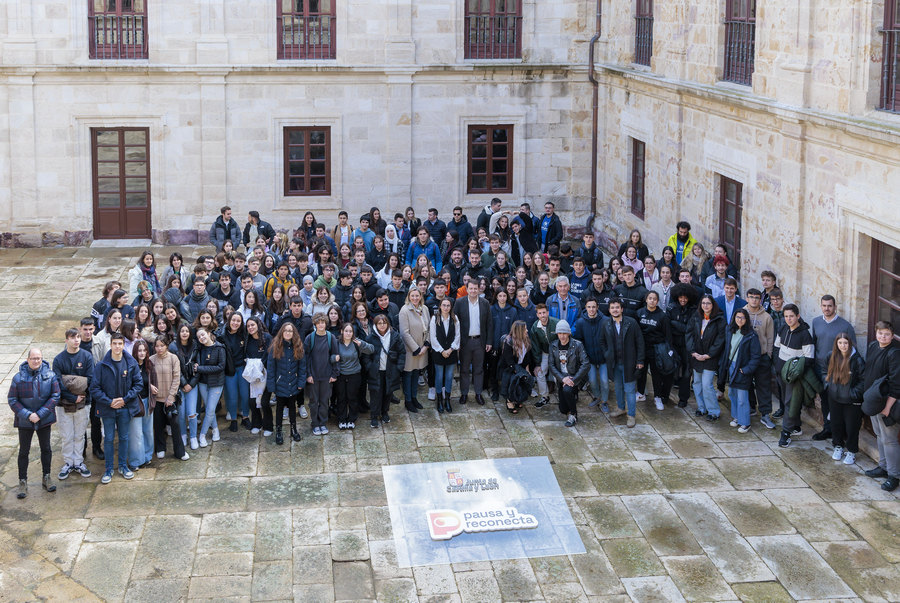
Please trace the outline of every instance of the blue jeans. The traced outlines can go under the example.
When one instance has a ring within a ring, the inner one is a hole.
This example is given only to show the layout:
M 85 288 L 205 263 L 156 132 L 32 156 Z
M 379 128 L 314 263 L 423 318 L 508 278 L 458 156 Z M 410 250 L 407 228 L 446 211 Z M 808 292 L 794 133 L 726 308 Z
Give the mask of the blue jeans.
M 627 404 L 627 415 L 633 417 L 636 415 L 636 381 L 624 382 L 624 365 L 616 365 L 613 372 L 614 376 L 616 399 L 618 408 L 625 409 Z
M 609 385 L 607 364 L 597 365 L 591 364 L 589 370 L 588 377 L 593 397 L 598 399 L 602 402 L 607 402 L 609 397 Z
M 235 366 L 235 374 L 232 376 L 225 376 L 224 394 L 225 396 L 226 409 L 232 420 L 236 420 L 238 413 L 244 418 L 249 418 L 250 414 L 249 399 L 249 383 L 241 376 L 245 365 Z
M 414 370 L 402 372 L 402 385 L 404 396 L 406 401 L 412 401 L 416 396 L 418 388 L 418 382 L 419 370 L 415 368 Z
M 435 376 L 435 388 L 437 394 L 445 393 L 448 397 L 451 392 L 455 368 L 455 364 L 443 365 L 434 364 Z
M 698 410 L 703 411 L 714 417 L 718 417 L 720 413 L 720 409 L 718 403 L 714 384 L 715 380 L 715 372 L 711 370 L 704 370 L 701 372 L 694 369 L 694 378 L 693 387 L 695 398 L 697 402 Z
M 749 390 L 743 389 L 737 389 L 733 387 L 729 387 L 729 395 L 731 402 L 731 413 L 733 420 L 742 426 L 750 426 Z
M 181 428 L 181 433 L 191 438 L 197 438 L 197 414 L 198 388 L 196 385 L 191 391 L 186 393 L 182 389 L 181 393 L 182 399 L 182 406 L 179 412 L 179 420 Z M 190 426 L 190 431 L 186 428 Z
M 153 415 L 149 411 L 149 402 L 146 398 L 143 402 L 146 414 L 142 417 L 132 417 L 130 422 L 129 433 L 128 465 L 131 467 L 136 467 L 150 461 L 152 457 L 154 447 L 153 432 Z
M 129 430 L 131 419 L 131 415 L 127 406 L 119 409 L 113 409 L 114 416 L 106 416 L 102 417 L 104 433 L 104 445 L 105 467 L 106 472 L 113 472 L 115 468 L 115 456 L 114 439 L 118 429 L 118 449 L 119 467 L 126 465 L 128 452 L 129 438 Z
M 205 413 L 203 422 L 199 433 L 204 436 L 211 426 L 217 428 L 215 413 L 216 404 L 221 396 L 224 386 L 219 386 L 211 387 L 206 384 L 200 383 L 198 386 L 200 398 L 204 405 Z

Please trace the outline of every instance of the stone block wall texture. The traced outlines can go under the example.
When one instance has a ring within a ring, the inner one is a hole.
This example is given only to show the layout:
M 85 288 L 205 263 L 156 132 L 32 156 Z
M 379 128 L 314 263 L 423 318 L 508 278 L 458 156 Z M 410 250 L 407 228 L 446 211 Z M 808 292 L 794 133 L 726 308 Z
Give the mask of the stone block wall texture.
M 490 196 L 465 194 L 466 127 L 471 124 L 512 124 L 515 130 L 514 189 L 508 200 L 554 201 L 567 223 L 581 226 L 590 213 L 591 89 L 586 76 L 587 43 L 593 33 L 596 4 L 593 0 L 523 0 L 522 58 L 477 62 L 464 57 L 464 1 L 337 1 L 337 58 L 329 61 L 277 61 L 276 1 L 212 0 L 200 3 L 148 2 L 150 55 L 146 61 L 95 61 L 87 58 L 87 2 L 9 0 L 0 6 L 0 228 L 2 244 L 69 244 L 89 239 L 92 229 L 89 133 L 92 127 L 137 126 L 151 128 L 152 240 L 188 242 L 203 233 L 223 202 L 234 207 L 239 218 L 252 207 L 279 225 L 292 225 L 306 208 L 328 213 L 343 207 L 356 217 L 375 203 L 388 211 L 411 204 L 421 213 L 431 205 L 446 213 L 457 203 L 474 213 Z M 789 299 L 812 300 L 825 291 L 859 293 L 840 307 L 857 325 L 864 325 L 871 241 L 900 246 L 897 207 L 900 117 L 876 109 L 880 91 L 884 0 L 757 0 L 755 70 L 750 87 L 723 82 L 725 0 L 656 0 L 652 66 L 634 66 L 634 1 L 601 0 L 603 28 L 597 50 L 600 95 L 597 231 L 610 243 L 637 226 L 651 242 L 665 240 L 677 219 L 689 218 L 699 239 L 711 245 L 718 239 L 720 175 L 743 183 L 742 266 L 745 286 L 757 285 L 759 270 L 775 266 Z M 281 131 L 291 125 L 329 125 L 332 130 L 332 195 L 325 197 L 287 197 L 283 194 Z M 630 214 L 630 137 L 646 142 L 646 219 Z

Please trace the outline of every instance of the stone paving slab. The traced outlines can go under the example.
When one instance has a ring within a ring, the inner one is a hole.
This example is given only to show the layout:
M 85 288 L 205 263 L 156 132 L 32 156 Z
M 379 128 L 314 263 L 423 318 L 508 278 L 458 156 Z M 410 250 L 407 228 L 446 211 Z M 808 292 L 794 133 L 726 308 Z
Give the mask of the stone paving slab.
M 810 441 L 810 428 L 787 449 L 777 448 L 778 431 L 754 426 L 749 434 L 739 434 L 724 421 L 709 425 L 686 410 L 639 404 L 635 429 L 588 407 L 583 396 L 579 424 L 567 430 L 555 403 L 537 410 L 530 402 L 518 416 L 507 415 L 502 404 L 454 406 L 454 413 L 441 415 L 431 407 L 413 416 L 394 405 L 389 426 L 310 436 L 308 420 L 301 422 L 302 442 L 280 445 L 242 429 L 232 435 L 221 417 L 222 441 L 191 453 L 191 460 L 155 459 L 129 483 L 117 475 L 109 485 L 99 485 L 103 464 L 87 454 L 93 478 L 70 477 L 51 495 L 32 478 L 27 501 L 16 500 L 18 437 L 9 419 L 0 423 L 0 601 L 66 600 L 153 601 L 185 600 L 419 601 L 428 602 L 497 601 L 789 601 L 802 598 L 900 601 L 900 499 L 861 473 L 875 463 L 861 453 L 854 467 L 830 461 L 830 443 Z M 506 457 L 548 456 L 587 551 L 582 555 L 398 568 L 381 472 L 381 465 Z M 49 360 L 62 348 L 62 333 L 88 311 L 108 278 L 126 278 L 141 249 L 0 250 L 0 387 L 7 388 L 29 345 L 40 345 Z M 54 470 L 59 463 L 60 440 L 53 430 Z M 29 476 L 41 471 L 34 449 L 29 464 Z M 188 257 L 196 257 L 199 248 L 176 248 Z M 174 250 L 154 247 L 162 258 Z

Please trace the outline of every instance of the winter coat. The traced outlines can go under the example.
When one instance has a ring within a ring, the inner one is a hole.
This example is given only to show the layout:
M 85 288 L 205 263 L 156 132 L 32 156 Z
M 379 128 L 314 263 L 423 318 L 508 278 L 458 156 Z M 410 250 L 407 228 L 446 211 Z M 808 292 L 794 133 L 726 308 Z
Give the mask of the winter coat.
M 723 351 L 725 344 L 727 326 L 721 313 L 710 320 L 705 330 L 702 329 L 702 318 L 696 313 L 691 320 L 686 337 L 686 346 L 689 354 L 696 353 L 702 355 L 710 355 L 709 360 L 699 361 L 691 356 L 691 361 L 693 369 L 700 372 L 707 370 L 714 371 L 718 370 L 720 357 Z
M 143 381 L 140 367 L 131 355 L 123 352 L 122 361 L 123 368 L 121 372 L 117 372 L 113 363 L 111 352 L 107 352 L 103 359 L 95 367 L 95 371 L 91 386 L 91 395 L 94 402 L 94 417 L 114 417 L 117 409 L 111 408 L 112 398 L 122 397 L 131 416 L 135 416 L 139 411 L 139 405 L 138 401 L 143 387 Z
M 416 355 L 429 340 L 429 333 L 430 313 L 424 305 L 420 305 L 420 313 L 406 303 L 399 312 L 399 330 L 406 348 L 404 371 L 420 370 L 426 368 L 428 363 L 428 353 Z
M 230 238 L 236 248 L 242 241 L 242 234 L 237 222 L 232 218 L 226 223 L 220 214 L 209 229 L 209 242 L 216 247 L 217 252 L 222 250 L 225 240 Z
M 540 327 L 540 321 L 536 320 L 529 330 L 529 334 L 532 344 L 531 349 L 533 358 L 536 366 L 540 366 L 542 359 L 542 355 L 550 352 L 550 345 L 557 339 L 556 332 L 556 326 L 559 321 L 553 317 L 549 317 L 545 329 Z
M 40 369 L 32 370 L 26 361 L 20 365 L 18 373 L 13 377 L 8 396 L 8 403 L 14 413 L 14 427 L 22 429 L 39 429 L 50 425 L 56 422 L 55 406 L 60 402 L 60 384 L 59 379 L 46 360 L 43 360 Z M 32 413 L 36 413 L 40 419 L 37 423 L 33 423 L 28 419 Z
M 267 222 L 260 219 L 257 224 L 257 234 L 263 236 L 270 242 L 276 234 L 274 228 Z M 247 222 L 243 230 L 242 240 L 244 245 L 249 248 L 255 242 L 250 240 L 250 234 L 251 224 Z
M 673 348 L 683 356 L 687 356 L 687 347 L 686 338 L 690 328 L 691 321 L 697 312 L 697 307 L 689 303 L 685 306 L 681 306 L 676 299 L 670 305 L 667 311 L 672 335 L 672 340 Z
M 400 389 L 400 376 L 402 368 L 405 364 L 406 348 L 400 335 L 396 330 L 390 329 L 389 347 L 387 351 L 386 376 L 388 394 Z M 382 399 L 383 392 L 381 391 L 379 378 L 380 356 L 382 352 L 381 339 L 378 335 L 377 331 L 373 329 L 372 333 L 367 340 L 374 348 L 368 367 L 368 382 L 370 394 L 370 400 L 375 404 Z
M 447 231 L 452 232 L 454 231 L 458 233 L 459 244 L 465 246 L 469 239 L 473 238 L 475 235 L 472 225 L 467 220 L 466 216 L 462 216 L 461 220 L 457 222 L 453 220 L 447 223 Z
M 278 397 L 292 397 L 305 387 L 307 375 L 306 369 L 307 361 L 306 356 L 298 360 L 294 359 L 293 344 L 285 342 L 282 357 L 277 359 L 271 355 L 268 356 L 266 365 L 267 389 Z
M 516 316 L 515 320 L 525 321 L 526 329 L 530 329 L 531 327 L 537 319 L 536 310 L 536 306 L 529 298 L 527 306 L 523 307 L 516 301 L 513 305 L 516 312 Z
M 563 228 L 559 215 L 553 214 L 549 222 L 546 237 L 542 237 L 543 227 L 543 223 L 547 216 L 541 216 L 538 223 L 537 232 L 536 236 L 542 251 L 546 253 L 550 245 L 558 245 L 562 239 L 563 235 Z M 543 240 L 543 243 L 539 243 Z
M 815 371 L 814 361 L 803 356 L 799 356 L 785 362 L 780 372 L 783 381 L 793 384 L 791 400 L 788 407 L 793 408 L 814 407 L 816 395 L 822 392 L 824 388 Z
M 181 366 L 180 379 L 180 388 L 189 385 L 192 389 L 196 387 L 199 382 L 200 376 L 199 372 L 194 371 L 193 366 L 197 361 L 199 350 L 199 344 L 195 341 L 191 341 L 191 346 L 185 350 L 176 342 L 172 342 L 169 347 L 170 352 L 175 354 L 178 358 Z
M 546 304 L 549 310 L 550 316 L 559 320 L 566 320 L 570 326 L 574 324 L 580 314 L 581 309 L 578 298 L 570 292 L 568 298 L 568 303 L 565 315 L 561 315 L 559 303 L 559 294 L 555 293 L 547 299 Z
M 415 267 L 418 256 L 424 254 L 431 263 L 436 272 L 440 271 L 442 264 L 440 252 L 437 244 L 432 240 L 428 241 L 424 246 L 420 245 L 418 238 L 414 238 L 406 252 L 406 263 Z
M 724 390 L 726 384 L 735 389 L 750 390 L 754 374 L 759 364 L 761 356 L 761 349 L 759 339 L 755 332 L 751 328 L 749 333 L 744 335 L 739 343 L 733 359 L 731 358 L 732 350 L 732 334 L 730 328 L 726 330 L 724 352 L 720 358 L 717 384 L 720 390 Z
M 636 381 L 637 371 L 636 365 L 643 362 L 646 357 L 644 339 L 637 321 L 627 316 L 622 316 L 621 329 L 621 336 L 623 340 L 623 348 L 624 356 L 618 360 L 624 369 L 624 383 Z M 602 330 L 606 355 L 606 363 L 611 375 L 617 365 L 616 360 L 616 347 L 618 334 L 616 328 L 614 318 L 603 322 Z
M 637 311 L 645 305 L 645 301 L 648 291 L 645 287 L 636 281 L 634 286 L 630 287 L 623 283 L 617 285 L 614 289 L 615 294 L 623 301 L 623 311 L 625 315 L 637 319 Z
M 591 365 L 582 343 L 576 339 L 570 337 L 568 347 L 564 348 L 567 352 L 567 361 L 565 369 L 561 365 L 561 345 L 559 339 L 551 344 L 549 372 L 559 383 L 566 377 L 571 377 L 575 383 L 575 387 L 579 388 L 586 380 Z
M 200 311 L 206 308 L 207 303 L 211 299 L 208 292 L 204 292 L 202 297 L 198 298 L 192 289 L 183 299 L 179 306 L 179 312 L 186 322 L 191 323 L 195 320 Z
M 829 403 L 861 405 L 865 389 L 864 386 L 865 362 L 859 354 L 857 350 L 853 349 L 851 353 L 850 362 L 850 378 L 848 383 L 842 384 L 829 382 L 826 377 L 825 386 L 828 392 L 828 399 Z M 826 364 L 826 368 L 831 361 L 831 354 L 829 354 Z
M 210 387 L 219 387 L 224 385 L 225 377 L 226 350 L 222 344 L 216 342 L 209 346 L 200 345 L 198 356 L 198 366 L 197 371 L 200 376 L 199 383 L 203 383 Z
M 502 337 L 510 333 L 511 327 L 517 316 L 517 312 L 513 306 L 508 304 L 502 309 L 496 304 L 491 306 L 492 321 L 493 323 L 492 351 L 499 353 L 501 341 Z
M 94 367 L 94 360 L 92 354 L 86 350 L 80 349 L 73 355 L 64 350 L 53 359 L 52 368 L 60 380 L 60 400 L 58 404 L 62 405 L 69 412 L 73 412 L 90 403 L 90 383 L 93 377 Z M 81 404 L 76 404 L 77 394 L 71 392 L 66 388 L 65 377 L 70 375 L 87 378 L 87 389 L 82 393 L 85 397 Z
M 799 324 L 792 332 L 786 323 L 777 331 L 773 351 L 774 368 L 780 373 L 785 363 L 796 357 L 802 357 L 814 359 L 814 341 L 808 324 L 799 318 Z
M 598 313 L 594 318 L 588 317 L 585 311 L 575 323 L 572 336 L 584 345 L 585 351 L 591 364 L 596 365 L 606 364 L 606 356 L 605 341 L 603 335 L 603 324 L 610 319 Z

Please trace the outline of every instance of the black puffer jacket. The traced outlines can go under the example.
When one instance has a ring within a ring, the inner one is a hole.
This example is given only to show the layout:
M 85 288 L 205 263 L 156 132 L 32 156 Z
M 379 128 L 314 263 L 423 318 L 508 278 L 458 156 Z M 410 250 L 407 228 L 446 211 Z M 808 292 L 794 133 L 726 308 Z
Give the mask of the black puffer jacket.
M 699 314 L 695 314 L 691 321 L 686 338 L 686 346 L 689 354 L 694 353 L 711 356 L 706 361 L 699 361 L 692 357 L 691 362 L 693 369 L 701 372 L 705 370 L 717 371 L 719 367 L 719 359 L 724 350 L 726 325 L 722 314 L 718 314 L 710 320 L 705 330 L 702 330 L 702 318 Z
M 198 367 L 197 371 L 200 376 L 200 382 L 210 387 L 216 387 L 223 386 L 225 381 L 225 349 L 222 344 L 216 342 L 209 346 L 200 346 L 198 357 Z
M 829 402 L 835 402 L 841 404 L 846 404 L 861 405 L 865 388 L 865 362 L 855 349 L 852 352 L 850 360 L 850 379 L 848 383 L 844 384 L 830 382 L 826 379 L 825 384 L 828 394 L 828 398 Z M 826 365 L 830 364 L 831 354 L 829 354 Z

